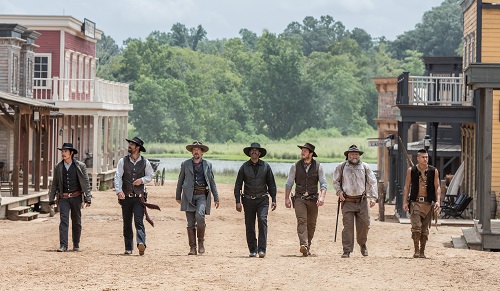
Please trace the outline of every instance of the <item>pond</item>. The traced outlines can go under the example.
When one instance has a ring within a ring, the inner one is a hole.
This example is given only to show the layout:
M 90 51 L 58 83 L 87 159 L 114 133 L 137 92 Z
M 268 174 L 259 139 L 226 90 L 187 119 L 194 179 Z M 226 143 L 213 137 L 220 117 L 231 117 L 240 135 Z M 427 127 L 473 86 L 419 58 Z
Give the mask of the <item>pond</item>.
M 229 170 L 232 171 L 237 172 L 243 163 L 244 161 L 213 160 L 212 160 L 206 159 L 212 163 L 214 172 L 221 172 Z M 159 158 L 160 163 L 158 167 L 160 171 L 164 168 L 168 171 L 170 170 L 175 171 L 175 170 L 180 171 L 180 166 L 182 162 L 186 160 L 186 158 Z M 275 175 L 279 174 L 287 176 L 290 169 L 292 163 L 273 162 L 269 162 L 270 165 Z M 327 179 L 333 176 L 334 169 L 340 163 L 321 163 L 325 172 Z M 377 164 L 368 164 L 372 170 L 377 171 Z

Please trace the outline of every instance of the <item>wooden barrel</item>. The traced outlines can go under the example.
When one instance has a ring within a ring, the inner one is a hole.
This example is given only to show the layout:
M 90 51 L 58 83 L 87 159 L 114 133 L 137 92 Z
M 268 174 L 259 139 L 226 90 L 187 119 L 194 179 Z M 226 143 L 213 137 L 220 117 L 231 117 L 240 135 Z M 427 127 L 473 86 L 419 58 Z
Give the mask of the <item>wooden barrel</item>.
M 490 206 L 491 214 L 490 218 L 493 219 L 497 218 L 496 217 L 497 207 L 497 200 L 496 193 L 495 191 L 491 191 L 491 204 Z

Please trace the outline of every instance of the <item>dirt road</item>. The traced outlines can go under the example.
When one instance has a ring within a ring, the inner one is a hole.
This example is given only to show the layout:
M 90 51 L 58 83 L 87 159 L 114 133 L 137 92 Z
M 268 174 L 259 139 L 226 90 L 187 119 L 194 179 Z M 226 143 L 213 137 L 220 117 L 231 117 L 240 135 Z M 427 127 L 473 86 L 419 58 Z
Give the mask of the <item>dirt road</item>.
M 91 207 L 83 210 L 83 232 L 80 252 L 57 253 L 59 214 L 51 218 L 46 215 L 34 221 L 26 222 L 0 221 L 0 290 L 57 290 L 68 289 L 101 290 L 348 290 L 458 290 L 492 290 L 500 288 L 500 253 L 453 249 L 450 236 L 461 235 L 460 227 L 446 227 L 432 228 L 426 252 L 428 259 L 413 259 L 409 225 L 401 225 L 391 218 L 394 206 L 386 206 L 386 222 L 378 222 L 378 207 L 372 208 L 372 224 L 368 239 L 369 257 L 362 257 L 358 246 L 349 259 L 341 259 L 342 247 L 340 238 L 341 220 L 337 243 L 333 242 L 337 200 L 330 192 L 325 205 L 321 209 L 310 257 L 302 257 L 299 250 L 294 211 L 284 207 L 284 189 L 279 189 L 277 210 L 269 214 L 268 250 L 265 259 L 249 258 L 246 244 L 243 214 L 235 211 L 231 185 L 218 185 L 222 206 L 207 217 L 206 252 L 203 256 L 187 256 L 188 250 L 185 216 L 175 201 L 175 181 L 167 181 L 165 186 L 149 186 L 150 202 L 161 205 L 162 211 L 149 211 L 156 224 L 154 228 L 147 224 L 147 247 L 145 256 L 139 256 L 136 249 L 132 256 L 121 255 L 124 250 L 122 234 L 121 210 L 113 191 L 95 192 Z

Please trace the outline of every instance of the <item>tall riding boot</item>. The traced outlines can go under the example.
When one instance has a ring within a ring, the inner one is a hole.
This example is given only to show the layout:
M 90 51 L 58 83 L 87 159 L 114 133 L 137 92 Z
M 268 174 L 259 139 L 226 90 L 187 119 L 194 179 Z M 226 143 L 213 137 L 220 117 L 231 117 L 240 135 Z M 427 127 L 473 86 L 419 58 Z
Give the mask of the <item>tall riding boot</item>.
M 419 241 L 420 243 L 421 234 L 418 232 L 413 232 L 412 234 L 412 238 L 414 242 L 414 253 L 413 257 L 415 258 L 419 258 L 420 256 Z
M 205 253 L 204 243 L 205 231 L 206 228 L 204 227 L 197 227 L 198 248 L 199 255 Z
M 189 255 L 197 255 L 196 244 L 196 230 L 193 228 L 187 228 L 189 242 L 190 250 L 188 254 Z
M 419 257 L 422 258 L 426 258 L 425 254 L 424 253 L 426 245 L 426 243 L 428 239 L 428 235 L 421 235 L 420 242 L 420 250 Z

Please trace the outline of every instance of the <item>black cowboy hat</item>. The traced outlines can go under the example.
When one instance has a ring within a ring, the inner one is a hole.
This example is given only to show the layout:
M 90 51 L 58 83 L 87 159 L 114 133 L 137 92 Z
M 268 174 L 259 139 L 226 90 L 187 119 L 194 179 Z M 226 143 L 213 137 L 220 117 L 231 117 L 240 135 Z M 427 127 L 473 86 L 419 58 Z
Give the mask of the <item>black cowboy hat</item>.
M 297 145 L 300 149 L 305 148 L 306 148 L 311 152 L 313 152 L 313 157 L 317 157 L 317 155 L 315 151 L 315 146 L 311 144 L 306 142 L 304 145 L 304 146 Z
M 66 149 L 70 150 L 74 152 L 74 154 L 77 154 L 78 152 L 79 151 L 74 148 L 72 143 L 63 143 L 63 146 L 61 148 L 57 148 L 58 150 L 62 150 Z
M 208 146 L 202 144 L 202 142 L 198 141 L 194 141 L 193 144 L 187 145 L 186 148 L 189 152 L 192 152 L 192 149 L 198 147 L 196 148 L 200 148 L 204 153 L 207 152 L 208 152 L 209 148 Z
M 351 145 L 348 150 L 344 152 L 344 154 L 347 158 L 348 154 L 348 153 L 353 152 L 358 152 L 360 156 L 364 153 L 363 151 L 359 150 L 357 146 L 355 145 Z
M 261 147 L 259 143 L 253 142 L 250 146 L 243 149 L 243 151 L 246 155 L 250 157 L 250 151 L 253 147 L 254 148 L 258 149 L 261 153 L 260 158 L 264 157 L 267 153 L 267 151 L 266 149 Z
M 140 146 L 140 151 L 142 152 L 146 152 L 146 150 L 143 145 L 144 145 L 144 141 L 143 141 L 139 138 L 138 137 L 134 137 L 134 138 L 130 140 L 128 139 L 126 139 L 128 143 L 132 142 Z

